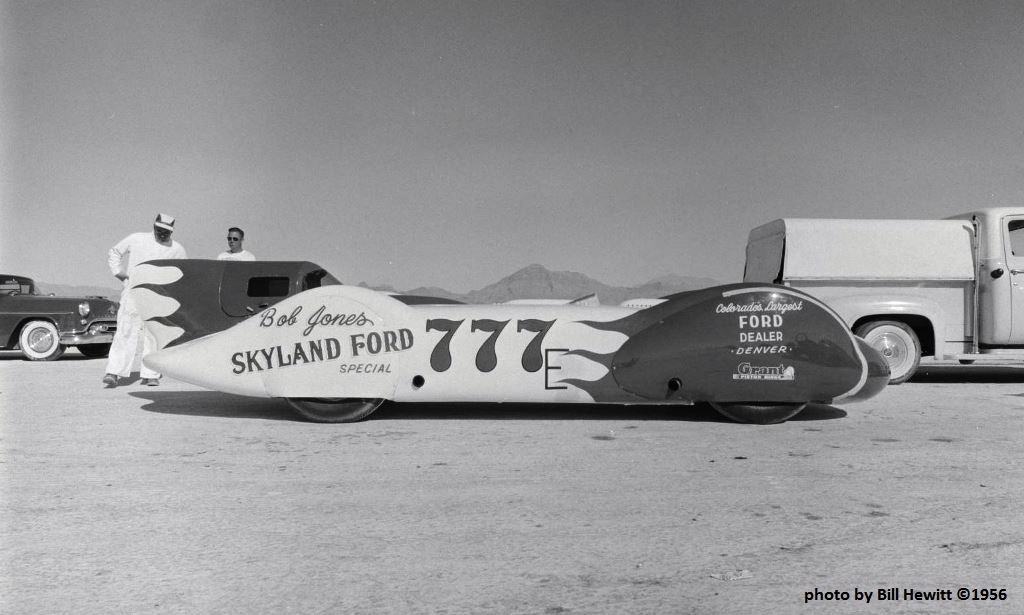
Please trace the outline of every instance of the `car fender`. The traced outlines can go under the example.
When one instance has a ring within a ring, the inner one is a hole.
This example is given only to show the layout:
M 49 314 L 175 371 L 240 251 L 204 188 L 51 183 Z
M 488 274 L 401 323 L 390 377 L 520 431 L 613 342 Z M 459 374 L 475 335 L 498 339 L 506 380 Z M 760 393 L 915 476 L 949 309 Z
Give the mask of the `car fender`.
M 826 302 L 843 318 L 851 329 L 860 321 L 865 319 L 874 320 L 894 319 L 899 320 L 903 317 L 922 317 L 930 323 L 935 346 L 935 356 L 943 356 L 946 322 L 945 312 L 938 302 L 917 295 L 885 294 L 859 294 L 854 296 L 831 298 Z

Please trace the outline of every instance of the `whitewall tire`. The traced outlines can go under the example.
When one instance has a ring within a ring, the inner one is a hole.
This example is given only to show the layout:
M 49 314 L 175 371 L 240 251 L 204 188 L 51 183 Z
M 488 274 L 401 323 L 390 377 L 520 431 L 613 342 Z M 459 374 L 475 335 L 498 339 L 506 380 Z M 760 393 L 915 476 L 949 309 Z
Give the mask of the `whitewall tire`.
M 29 360 L 38 361 L 53 361 L 63 355 L 65 348 L 60 343 L 60 335 L 55 325 L 49 321 L 41 320 L 27 322 L 22 328 L 19 337 L 19 347 L 24 357 Z

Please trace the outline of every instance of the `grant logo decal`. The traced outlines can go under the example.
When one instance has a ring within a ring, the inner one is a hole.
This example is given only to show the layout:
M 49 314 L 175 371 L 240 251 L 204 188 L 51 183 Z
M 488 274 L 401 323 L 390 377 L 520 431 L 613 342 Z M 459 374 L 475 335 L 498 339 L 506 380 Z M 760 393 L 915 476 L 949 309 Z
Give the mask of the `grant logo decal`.
M 764 380 L 791 381 L 795 379 L 795 370 L 793 366 L 788 366 L 781 364 L 774 366 L 756 366 L 746 362 L 737 365 L 737 372 L 732 376 L 733 380 Z

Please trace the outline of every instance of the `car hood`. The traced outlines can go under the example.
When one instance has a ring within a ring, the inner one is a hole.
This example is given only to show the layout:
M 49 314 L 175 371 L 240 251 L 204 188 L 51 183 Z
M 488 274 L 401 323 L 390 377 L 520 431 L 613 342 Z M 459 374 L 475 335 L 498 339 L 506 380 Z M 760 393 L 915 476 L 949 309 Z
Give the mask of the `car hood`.
M 101 297 L 78 297 L 35 295 L 12 295 L 1 298 L 4 311 L 17 311 L 24 310 L 58 312 L 77 312 L 77 306 L 83 302 L 88 302 L 90 306 L 90 315 L 95 318 L 104 317 L 116 317 L 118 303 Z

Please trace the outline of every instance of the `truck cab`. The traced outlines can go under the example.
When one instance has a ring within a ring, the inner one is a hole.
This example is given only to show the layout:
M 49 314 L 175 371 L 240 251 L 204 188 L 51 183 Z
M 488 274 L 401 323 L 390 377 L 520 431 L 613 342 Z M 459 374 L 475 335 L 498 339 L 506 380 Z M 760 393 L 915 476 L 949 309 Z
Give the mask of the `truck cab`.
M 804 289 L 828 304 L 844 318 L 854 332 L 869 341 L 889 360 L 893 385 L 912 378 L 922 356 L 968 363 L 981 358 L 1024 361 L 1024 208 L 980 209 L 940 220 L 832 219 L 781 218 L 753 229 L 748 238 L 744 276 L 745 282 L 771 282 Z
M 973 212 L 956 217 L 970 220 L 976 229 L 976 249 L 978 296 L 978 350 L 984 352 L 1015 355 L 1017 350 L 1024 350 L 1024 210 L 991 209 Z

